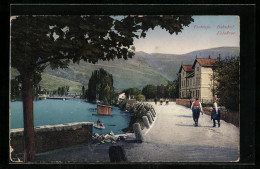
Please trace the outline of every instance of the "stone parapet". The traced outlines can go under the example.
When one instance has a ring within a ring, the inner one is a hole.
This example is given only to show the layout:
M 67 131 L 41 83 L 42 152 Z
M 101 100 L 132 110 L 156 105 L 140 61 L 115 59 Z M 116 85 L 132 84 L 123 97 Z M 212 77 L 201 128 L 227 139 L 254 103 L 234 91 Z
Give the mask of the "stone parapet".
M 63 124 L 53 125 L 38 126 L 34 128 L 35 134 L 35 149 L 36 153 L 46 152 L 52 150 L 58 149 L 61 148 L 69 147 L 82 144 L 87 143 L 91 140 L 92 136 L 93 127 L 93 123 L 91 122 L 79 122 L 77 123 L 67 123 Z M 10 145 L 13 149 L 14 150 L 13 154 L 23 153 L 23 128 L 18 128 L 20 129 L 11 129 L 10 134 Z

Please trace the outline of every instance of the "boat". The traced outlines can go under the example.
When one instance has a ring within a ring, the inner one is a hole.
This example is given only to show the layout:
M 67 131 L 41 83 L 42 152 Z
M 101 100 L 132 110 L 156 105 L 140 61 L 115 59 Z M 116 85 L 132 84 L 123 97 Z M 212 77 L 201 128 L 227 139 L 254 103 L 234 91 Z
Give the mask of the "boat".
M 92 126 L 98 129 L 105 129 L 105 126 L 104 125 L 102 126 L 95 124 Z

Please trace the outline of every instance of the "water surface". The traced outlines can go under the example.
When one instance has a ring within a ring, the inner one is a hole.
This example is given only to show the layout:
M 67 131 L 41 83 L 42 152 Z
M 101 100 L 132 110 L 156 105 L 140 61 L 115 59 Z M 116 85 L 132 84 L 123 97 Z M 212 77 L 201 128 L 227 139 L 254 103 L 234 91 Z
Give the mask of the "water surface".
M 127 127 L 129 123 L 130 119 L 130 114 L 125 112 L 121 112 L 117 107 L 112 107 L 111 116 L 103 116 L 97 115 L 97 105 L 95 104 L 88 103 L 84 101 L 79 99 L 62 101 L 62 100 L 47 99 L 47 100 L 34 101 L 34 126 L 50 125 L 67 123 L 78 122 L 92 122 L 96 123 L 98 119 L 102 121 L 105 125 L 105 129 L 101 130 L 93 128 L 93 133 L 108 133 L 112 131 L 116 134 L 125 133 L 121 130 Z M 11 102 L 11 115 L 10 113 L 11 121 L 11 129 L 19 128 L 23 128 L 23 115 L 22 102 L 18 101 L 14 101 L 16 102 Z

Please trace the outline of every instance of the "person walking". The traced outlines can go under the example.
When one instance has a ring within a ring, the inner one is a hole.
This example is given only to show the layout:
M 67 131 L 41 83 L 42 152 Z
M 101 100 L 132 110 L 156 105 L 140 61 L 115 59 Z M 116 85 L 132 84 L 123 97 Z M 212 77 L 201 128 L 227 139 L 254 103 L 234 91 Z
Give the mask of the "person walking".
M 213 109 L 212 110 L 211 116 L 211 120 L 213 120 L 213 127 L 216 127 L 216 123 L 215 121 L 216 119 L 218 123 L 218 127 L 220 127 L 220 113 L 219 104 L 214 97 Z
M 161 97 L 160 99 L 160 105 L 164 104 L 163 103 L 163 99 Z
M 157 105 L 157 97 L 154 98 L 155 105 Z
M 196 100 L 192 103 L 191 107 L 193 118 L 193 119 L 195 123 L 195 124 L 193 125 L 198 126 L 198 122 L 200 114 L 200 112 L 201 112 L 203 116 L 203 111 L 201 103 L 198 101 L 198 97 L 196 97 Z
M 166 104 L 164 105 L 168 105 L 169 104 L 169 100 L 170 99 L 166 98 Z

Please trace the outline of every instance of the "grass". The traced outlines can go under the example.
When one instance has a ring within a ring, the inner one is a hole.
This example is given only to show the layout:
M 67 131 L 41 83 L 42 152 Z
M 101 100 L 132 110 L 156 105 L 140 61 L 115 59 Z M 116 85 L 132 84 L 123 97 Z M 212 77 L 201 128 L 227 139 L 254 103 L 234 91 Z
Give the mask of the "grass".
M 81 83 L 73 81 L 63 78 L 43 73 L 42 75 L 42 79 L 40 83 L 40 84 L 43 90 L 44 89 L 51 91 L 59 89 L 57 88 L 60 87 L 65 86 L 69 86 L 69 93 L 72 94 L 80 94 L 82 90 L 82 86 L 83 86 Z

